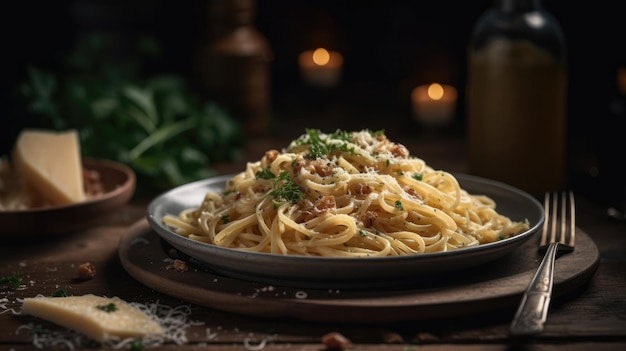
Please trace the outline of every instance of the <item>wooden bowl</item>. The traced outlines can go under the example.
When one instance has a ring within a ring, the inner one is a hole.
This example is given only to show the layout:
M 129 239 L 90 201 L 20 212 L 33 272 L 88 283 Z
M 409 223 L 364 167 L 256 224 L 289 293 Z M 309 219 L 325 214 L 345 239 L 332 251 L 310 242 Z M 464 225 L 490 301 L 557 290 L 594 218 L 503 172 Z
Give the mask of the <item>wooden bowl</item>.
M 129 167 L 123 164 L 108 160 L 101 159 L 83 158 L 83 168 L 99 172 L 104 189 L 104 194 L 79 203 L 68 205 L 37 208 L 27 210 L 7 211 L 0 211 L 0 236 L 25 236 L 61 234 L 75 232 L 89 228 L 101 216 L 127 203 L 135 192 L 136 178 L 134 171 Z

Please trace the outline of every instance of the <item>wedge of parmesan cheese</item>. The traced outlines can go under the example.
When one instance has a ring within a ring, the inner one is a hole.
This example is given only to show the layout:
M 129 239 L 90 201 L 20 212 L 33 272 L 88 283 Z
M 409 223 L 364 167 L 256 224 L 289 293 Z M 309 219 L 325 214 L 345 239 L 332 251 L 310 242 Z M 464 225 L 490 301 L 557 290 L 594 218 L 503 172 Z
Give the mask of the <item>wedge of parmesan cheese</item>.
M 61 297 L 42 297 L 25 298 L 22 307 L 22 313 L 38 317 L 79 332 L 99 342 L 128 338 L 141 338 L 148 335 L 161 335 L 165 332 L 160 324 L 137 308 L 117 297 L 110 298 L 87 294 L 88 295 Z
M 44 130 L 28 129 L 22 131 L 18 137 L 13 150 L 13 162 L 18 173 L 23 176 L 28 184 L 53 205 L 65 205 L 80 202 L 86 199 L 83 185 L 82 164 L 79 139 L 76 130 L 71 130 L 60 132 Z

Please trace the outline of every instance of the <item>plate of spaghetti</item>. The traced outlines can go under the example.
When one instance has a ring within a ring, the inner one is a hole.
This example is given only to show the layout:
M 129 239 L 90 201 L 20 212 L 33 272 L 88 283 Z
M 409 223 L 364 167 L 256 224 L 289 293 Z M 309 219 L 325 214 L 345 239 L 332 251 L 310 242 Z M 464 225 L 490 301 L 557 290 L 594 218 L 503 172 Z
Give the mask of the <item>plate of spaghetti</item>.
M 494 261 L 510 253 L 535 234 L 545 221 L 541 204 L 526 192 L 499 182 L 469 175 L 435 170 L 401 144 L 389 140 L 383 131 L 340 131 L 329 133 L 309 129 L 281 151 L 268 149 L 259 161 L 248 162 L 243 172 L 193 182 L 165 192 L 151 201 L 147 210 L 147 219 L 154 231 L 168 243 L 200 264 L 224 276 L 272 284 L 313 288 L 349 288 L 378 287 L 417 283 L 420 277 L 457 271 Z

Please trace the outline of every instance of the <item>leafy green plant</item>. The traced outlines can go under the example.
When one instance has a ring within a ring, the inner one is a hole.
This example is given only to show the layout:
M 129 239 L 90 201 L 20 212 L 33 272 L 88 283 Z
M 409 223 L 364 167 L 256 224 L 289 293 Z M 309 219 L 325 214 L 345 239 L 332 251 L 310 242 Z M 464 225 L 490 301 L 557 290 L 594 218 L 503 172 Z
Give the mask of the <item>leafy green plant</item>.
M 75 128 L 79 132 L 83 156 L 112 159 L 130 165 L 138 175 L 137 188 L 164 189 L 214 175 L 211 165 L 234 159 L 240 151 L 242 141 L 240 125 L 216 102 L 199 100 L 180 75 L 161 73 L 142 78 L 140 70 L 142 53 L 137 53 L 125 60 L 116 59 L 112 47 L 114 43 L 97 35 L 71 51 L 58 70 L 49 71 L 36 67 L 28 67 L 26 80 L 19 86 L 18 95 L 26 113 L 36 118 L 36 127 L 60 130 Z M 146 38 L 137 45 L 141 52 L 155 55 L 157 43 Z

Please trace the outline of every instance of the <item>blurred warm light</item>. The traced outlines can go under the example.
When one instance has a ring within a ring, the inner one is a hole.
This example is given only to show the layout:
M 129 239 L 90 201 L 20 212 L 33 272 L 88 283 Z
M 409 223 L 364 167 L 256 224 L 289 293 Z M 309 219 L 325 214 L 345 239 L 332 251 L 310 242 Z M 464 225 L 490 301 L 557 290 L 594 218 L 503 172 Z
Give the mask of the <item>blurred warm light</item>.
M 411 98 L 414 116 L 418 121 L 425 126 L 432 127 L 444 126 L 452 121 L 454 117 L 456 106 L 458 93 L 455 87 L 448 85 L 435 83 L 416 86 L 411 93 Z
M 313 62 L 319 66 L 323 66 L 327 64 L 330 60 L 330 56 L 329 52 L 325 49 L 321 48 L 317 48 L 313 53 Z
M 321 87 L 331 87 L 337 85 L 340 79 L 343 65 L 343 57 L 340 53 L 322 48 L 304 51 L 298 57 L 298 62 L 301 76 L 305 83 L 312 86 Z
M 441 84 L 435 83 L 433 83 L 429 85 L 427 92 L 429 97 L 433 100 L 439 100 L 443 97 L 444 93 L 444 90 Z

